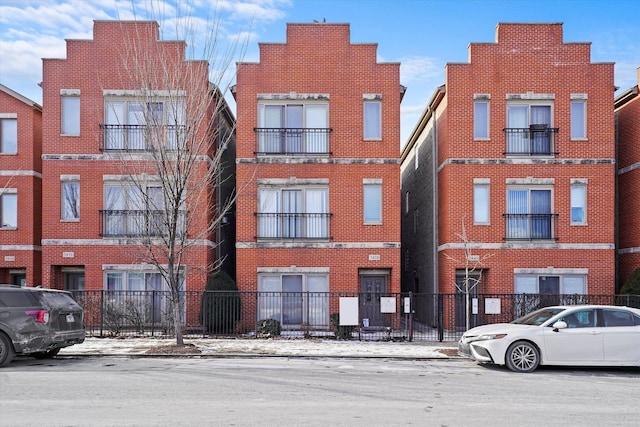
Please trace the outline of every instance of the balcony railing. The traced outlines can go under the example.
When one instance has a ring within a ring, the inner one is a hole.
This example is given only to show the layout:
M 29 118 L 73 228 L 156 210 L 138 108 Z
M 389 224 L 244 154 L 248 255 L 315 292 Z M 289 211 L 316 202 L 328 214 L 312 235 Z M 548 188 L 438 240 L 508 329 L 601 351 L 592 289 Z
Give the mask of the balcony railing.
M 168 235 L 168 229 L 165 218 L 165 212 L 160 210 L 100 210 L 101 234 L 102 237 L 156 237 Z M 181 212 L 177 229 L 179 235 L 184 231 L 184 218 L 185 212 Z
M 558 238 L 554 234 L 554 229 L 555 219 L 559 215 L 553 212 L 548 214 L 504 214 L 506 225 L 506 233 L 505 240 L 554 240 Z
M 546 125 L 532 125 L 527 128 L 507 128 L 503 129 L 506 136 L 506 148 L 505 155 L 536 156 L 547 156 L 559 154 L 555 146 L 555 134 L 558 133 L 558 128 L 551 128 Z
M 329 155 L 329 137 L 332 129 L 328 128 L 254 128 L 257 138 L 257 154 L 268 155 Z
M 139 152 L 151 151 L 153 149 L 176 150 L 183 145 L 186 132 L 186 126 L 182 125 L 131 125 L 101 124 L 100 128 L 102 131 L 102 140 L 101 151 L 116 151 Z
M 258 239 L 329 239 L 329 225 L 330 213 L 256 213 L 258 228 Z

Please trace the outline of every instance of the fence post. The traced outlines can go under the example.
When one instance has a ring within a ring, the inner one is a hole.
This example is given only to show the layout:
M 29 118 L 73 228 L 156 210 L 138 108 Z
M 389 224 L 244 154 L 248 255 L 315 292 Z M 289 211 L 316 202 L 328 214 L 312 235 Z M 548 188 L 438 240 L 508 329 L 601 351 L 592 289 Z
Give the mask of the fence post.
M 152 331 L 152 338 L 155 334 L 155 312 L 156 292 L 155 288 L 152 292 L 152 299 L 151 316 L 151 320 L 152 328 L 151 333 Z
M 101 290 L 100 297 L 101 295 L 100 304 L 101 308 L 100 325 L 100 337 L 104 336 L 103 335 L 104 314 L 104 290 Z
M 408 327 L 408 341 L 412 343 L 413 337 L 413 315 L 414 309 L 413 292 L 409 292 L 409 300 Z
M 438 339 L 441 343 L 444 339 L 444 296 L 442 293 L 438 293 L 438 313 L 437 317 L 438 319 L 437 323 L 438 335 Z

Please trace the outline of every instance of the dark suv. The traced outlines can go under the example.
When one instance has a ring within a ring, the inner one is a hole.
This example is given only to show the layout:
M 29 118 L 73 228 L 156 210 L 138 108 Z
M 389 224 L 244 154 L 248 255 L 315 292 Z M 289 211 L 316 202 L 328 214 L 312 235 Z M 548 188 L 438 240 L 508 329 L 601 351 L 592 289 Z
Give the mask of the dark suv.
M 83 320 L 83 308 L 78 305 L 69 292 L 42 288 L 23 287 L 0 284 L 0 367 L 9 364 L 16 354 L 45 358 L 54 357 L 61 348 L 84 342 L 85 337 L 85 330 Z

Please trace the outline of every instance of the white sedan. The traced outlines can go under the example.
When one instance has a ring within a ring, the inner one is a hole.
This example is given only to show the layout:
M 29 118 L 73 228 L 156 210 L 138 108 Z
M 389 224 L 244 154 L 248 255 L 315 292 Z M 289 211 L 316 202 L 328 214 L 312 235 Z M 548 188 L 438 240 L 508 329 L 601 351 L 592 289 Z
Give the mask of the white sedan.
M 528 314 L 510 323 L 493 324 L 476 327 L 465 332 L 459 342 L 459 354 L 480 362 L 504 365 L 515 372 L 532 372 L 540 365 L 597 366 L 640 366 L 640 309 L 617 306 L 590 305 L 558 306 L 546 307 Z

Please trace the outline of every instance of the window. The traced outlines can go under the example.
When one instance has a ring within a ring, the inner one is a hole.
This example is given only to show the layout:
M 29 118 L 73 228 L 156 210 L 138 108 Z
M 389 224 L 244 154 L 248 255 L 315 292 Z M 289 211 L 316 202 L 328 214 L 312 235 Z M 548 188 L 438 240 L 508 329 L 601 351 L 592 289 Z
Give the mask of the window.
M 133 185 L 113 183 L 105 185 L 103 219 L 103 235 L 108 236 L 164 236 L 168 231 L 169 218 L 165 211 L 163 189 L 160 185 L 149 185 L 143 188 Z M 181 210 L 178 220 L 177 229 L 178 233 L 183 232 L 184 222 L 184 209 Z
M 473 208 L 474 206 L 474 224 L 490 224 L 489 196 L 489 183 L 482 183 L 474 183 Z
M 364 223 L 367 224 L 380 224 L 382 221 L 382 187 L 381 183 L 367 183 L 365 182 L 363 186 L 363 201 Z
M 377 101 L 364 101 L 364 140 L 378 140 L 382 139 L 381 128 L 381 102 L 376 100 Z
M 640 316 L 636 316 L 629 312 L 624 311 L 620 310 L 610 309 L 603 309 L 602 312 L 605 327 L 614 327 L 631 326 L 635 326 L 640 325 Z
M 143 271 L 137 270 L 133 271 L 113 269 L 105 272 L 104 280 L 104 288 L 107 307 L 111 304 L 115 306 L 125 306 L 131 317 L 135 316 L 136 321 L 149 322 L 160 322 L 171 309 L 167 296 L 168 286 L 160 274 L 153 271 Z M 185 281 L 184 276 L 181 272 L 179 278 L 181 290 L 184 290 Z
M 507 222 L 507 239 L 549 239 L 553 238 L 553 233 L 552 220 L 554 216 L 551 212 L 552 201 L 550 189 L 516 188 L 509 188 L 507 191 L 507 212 L 505 215 Z
M 586 139 L 586 100 L 579 100 L 575 99 L 571 101 L 571 140 L 582 140 Z
M 79 220 L 80 216 L 80 186 L 79 179 L 75 179 L 66 179 L 61 182 L 62 196 L 61 219 L 64 220 Z
M 17 119 L 13 118 L 0 118 L 0 153 L 7 154 L 15 154 L 17 151 Z
M 0 228 L 8 228 L 10 229 L 17 228 L 17 193 L 4 192 L 0 192 Z M 11 189 L 12 192 L 16 190 Z
M 512 103 L 507 105 L 507 127 L 505 130 L 507 133 L 507 144 L 506 153 L 513 155 L 546 155 L 553 154 L 553 140 L 552 136 L 556 129 L 551 129 L 552 117 L 551 105 L 527 104 Z
M 328 143 L 328 104 L 295 104 L 258 104 L 258 116 L 258 152 L 266 154 L 296 154 L 309 153 L 320 154 L 329 152 Z
M 172 150 L 178 149 L 184 140 L 185 132 L 185 107 L 184 102 L 175 100 L 169 101 L 160 101 L 148 102 L 142 99 L 105 99 L 104 150 L 119 150 L 136 151 L 147 150 L 157 147 Z
M 61 133 L 64 135 L 80 135 L 80 96 L 62 96 L 61 103 Z
M 258 320 L 271 318 L 280 321 L 283 327 L 307 324 L 311 326 L 329 326 L 329 283 L 328 274 L 303 272 L 284 272 L 280 273 L 269 273 L 259 274 L 258 281 Z
M 474 100 L 474 139 L 489 139 L 489 104 L 488 100 Z
M 570 191 L 571 207 L 571 225 L 582 224 L 586 224 L 586 185 L 582 183 L 572 183 Z
M 329 222 L 328 189 L 317 187 L 265 187 L 258 190 L 258 238 L 264 238 L 281 239 L 285 238 L 290 239 L 298 238 L 309 239 L 329 239 Z

